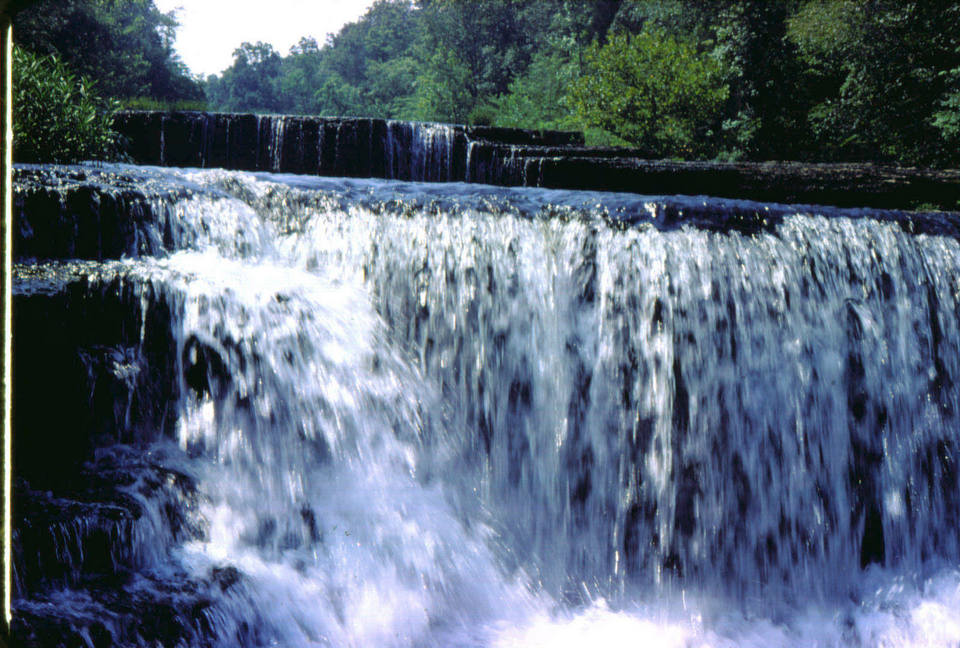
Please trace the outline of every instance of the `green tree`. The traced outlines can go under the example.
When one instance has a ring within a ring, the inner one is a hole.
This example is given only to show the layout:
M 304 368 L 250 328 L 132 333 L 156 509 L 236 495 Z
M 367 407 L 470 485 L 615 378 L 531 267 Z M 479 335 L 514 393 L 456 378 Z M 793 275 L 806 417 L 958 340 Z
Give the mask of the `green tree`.
M 93 81 L 76 75 L 55 55 L 39 56 L 17 47 L 14 51 L 14 158 L 20 162 L 49 162 L 64 163 L 95 159 L 116 159 L 118 152 L 117 135 L 112 128 L 113 119 L 119 105 L 116 101 L 103 99 L 95 92 Z
M 224 71 L 219 79 L 207 80 L 208 99 L 213 107 L 220 110 L 231 111 L 282 112 L 285 106 L 282 98 L 276 90 L 281 68 L 281 57 L 269 43 L 261 42 L 253 43 L 245 42 L 233 52 L 234 60 L 230 68 Z
M 528 83 L 512 86 L 515 80 L 524 76 L 533 60 L 550 61 L 551 51 L 560 50 L 573 69 L 583 67 L 582 46 L 607 30 L 623 0 L 602 0 L 590 3 L 567 0 L 542 0 L 533 4 L 511 0 L 377 0 L 359 20 L 345 26 L 322 46 L 304 40 L 283 58 L 278 69 L 247 69 L 238 63 L 221 75 L 209 78 L 206 86 L 212 108 L 224 110 L 268 110 L 286 112 L 489 123 L 497 120 L 499 98 L 509 96 L 514 89 L 528 94 L 547 91 L 528 75 Z M 254 86 L 251 73 L 263 77 L 259 85 L 271 89 L 276 101 L 268 106 L 263 92 L 248 92 Z M 558 114 L 562 107 L 556 101 L 550 110 Z M 532 95 L 520 101 L 530 108 Z
M 637 34 L 647 27 L 657 27 L 665 30 L 676 37 L 685 38 L 701 44 L 706 49 L 714 44 L 715 31 L 721 11 L 731 4 L 731 0 L 633 0 L 620 4 L 610 27 L 611 32 Z
M 54 54 L 79 75 L 96 80 L 99 91 L 106 96 L 121 98 L 148 97 L 170 101 L 203 99 L 202 87 L 189 74 L 174 52 L 173 45 L 177 23 L 173 15 L 160 12 L 151 0 L 45 0 L 31 5 L 16 15 L 15 28 L 18 42 L 22 48 L 40 55 Z
M 609 132 L 641 149 L 646 155 L 691 158 L 715 154 L 721 110 L 730 90 L 721 80 L 723 70 L 718 62 L 699 53 L 691 43 L 680 39 L 655 26 L 649 26 L 635 36 L 620 33 L 611 35 L 605 45 L 595 44 L 586 51 L 587 72 L 570 87 L 569 102 L 583 121 Z
M 758 159 L 787 158 L 796 156 L 796 143 L 807 141 L 806 120 L 807 100 L 803 83 L 802 66 L 797 59 L 795 46 L 786 38 L 786 24 L 800 3 L 796 0 L 636 0 L 622 4 L 611 28 L 616 33 L 638 33 L 646 27 L 657 27 L 686 42 L 696 43 L 698 51 L 722 64 L 722 81 L 730 88 L 723 110 L 720 156 L 727 159 L 744 157 Z
M 952 59 L 956 66 L 949 69 L 942 70 L 939 75 L 941 80 L 946 84 L 946 90 L 938 105 L 932 119 L 932 125 L 940 131 L 944 146 L 944 153 L 938 161 L 954 166 L 960 165 L 960 42 L 956 42 Z M 960 24 L 960 3 L 953 3 L 945 12 L 946 22 L 949 26 Z
M 578 128 L 579 124 L 567 103 L 566 96 L 568 89 L 579 77 L 579 65 L 560 52 L 543 52 L 536 55 L 524 74 L 516 76 L 508 88 L 508 93 L 499 96 L 492 103 L 494 117 L 493 122 L 496 126 L 546 129 L 559 129 Z
M 395 117 L 399 115 L 407 97 L 412 94 L 417 71 L 412 56 L 412 49 L 419 40 L 420 21 L 410 1 L 396 0 L 378 0 L 358 22 L 347 25 L 330 40 L 324 51 L 324 70 L 330 81 L 316 96 L 318 109 L 324 114 L 344 114 L 374 117 Z
M 406 119 L 460 123 L 467 123 L 470 115 L 477 105 L 476 87 L 468 65 L 459 57 L 457 51 L 438 49 L 434 50 L 426 68 L 421 70 L 415 81 L 414 94 L 402 101 L 401 116 Z
M 315 92 L 314 99 L 318 114 L 328 116 L 359 116 L 361 112 L 362 99 L 359 89 L 345 81 L 337 73 L 330 73 L 323 82 L 319 89 Z
M 787 159 L 798 156 L 797 143 L 809 140 L 806 118 L 809 102 L 803 75 L 803 69 L 794 46 L 787 37 L 787 22 L 799 4 L 794 0 L 730 0 L 716 4 L 711 26 L 712 56 L 723 63 L 724 80 L 731 89 L 725 110 L 723 156 L 728 158 Z
M 611 2 L 569 3 L 558 0 L 542 0 L 536 3 L 525 3 L 514 0 L 419 0 L 418 5 L 421 24 L 420 41 L 414 51 L 420 71 L 414 103 L 420 108 L 421 118 L 444 119 L 446 115 L 457 114 L 459 121 L 490 120 L 490 110 L 499 95 L 509 94 L 511 82 L 523 74 L 538 53 L 546 54 L 551 46 L 550 32 L 556 15 L 568 16 L 585 14 L 592 15 L 597 7 L 605 7 Z M 429 117 L 424 111 L 435 105 L 439 112 Z M 571 20 L 571 32 L 585 22 Z
M 410 96 L 417 83 L 418 71 L 417 61 L 409 55 L 380 61 L 375 61 L 368 64 L 368 78 L 364 103 L 368 115 L 386 118 L 402 118 L 406 107 L 410 102 Z
M 806 2 L 789 23 L 789 37 L 797 45 L 810 77 L 815 101 L 808 118 L 822 157 L 846 160 L 873 160 L 912 164 L 942 163 L 957 158 L 955 148 L 946 146 L 941 135 L 950 133 L 952 100 L 950 71 L 960 66 L 960 14 L 957 1 L 933 0 L 896 2 L 880 0 L 813 0 Z
M 955 147 L 960 144 L 960 87 L 948 93 L 941 102 L 938 111 L 934 114 L 932 123 L 940 132 L 947 145 Z M 953 69 L 950 75 L 956 79 L 955 85 L 960 86 L 960 68 Z M 960 154 L 955 153 L 947 159 L 954 164 L 960 163 Z
M 282 112 L 294 114 L 309 114 L 317 112 L 315 96 L 316 90 L 323 82 L 325 75 L 322 50 L 314 38 L 302 38 L 299 43 L 291 48 L 289 55 L 281 59 L 280 76 L 276 83 L 277 94 L 282 104 Z

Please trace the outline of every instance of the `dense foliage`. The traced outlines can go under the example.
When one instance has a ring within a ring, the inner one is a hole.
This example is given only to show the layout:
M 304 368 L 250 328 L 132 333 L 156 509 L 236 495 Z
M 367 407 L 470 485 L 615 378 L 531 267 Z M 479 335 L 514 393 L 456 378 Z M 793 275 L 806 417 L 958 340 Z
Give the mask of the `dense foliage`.
M 868 160 L 906 164 L 960 165 L 960 2 L 943 0 L 548 0 L 525 2 L 513 0 L 378 0 L 361 19 L 322 44 L 306 39 L 285 56 L 262 43 L 245 45 L 236 52 L 233 67 L 206 82 L 211 108 L 452 121 L 538 128 L 586 129 L 589 142 L 630 145 L 652 156 L 739 159 Z
M 117 101 L 101 99 L 95 92 L 93 81 L 76 75 L 55 55 L 39 56 L 15 47 L 14 54 L 14 152 L 17 160 L 24 162 L 66 162 L 89 159 L 105 159 L 117 157 L 116 134 L 112 128 L 113 117 L 118 107 Z
M 796 44 L 812 84 L 809 123 L 820 149 L 835 159 L 891 159 L 917 163 L 946 162 L 957 159 L 957 152 L 944 149 L 944 135 L 949 135 L 957 117 L 954 73 L 960 64 L 960 3 L 931 0 L 911 2 L 857 2 L 853 0 L 825 0 L 805 4 L 789 21 L 789 38 Z
M 39 55 L 55 54 L 77 74 L 96 80 L 98 89 L 106 96 L 124 100 L 141 97 L 170 101 L 203 99 L 202 87 L 189 73 L 176 56 L 173 47 L 177 23 L 172 16 L 159 11 L 151 0 L 45 0 L 31 5 L 16 16 L 14 27 L 16 40 L 23 49 Z
M 16 15 L 14 29 L 18 46 L 15 56 L 14 156 L 19 161 L 50 161 L 63 162 L 116 157 L 117 137 L 111 127 L 113 116 L 120 106 L 157 108 L 170 106 L 205 107 L 202 85 L 192 78 L 173 51 L 174 32 L 177 24 L 171 15 L 161 13 L 151 0 L 46 0 L 29 4 Z
M 49 0 L 32 5 L 17 17 L 15 29 L 22 48 L 39 56 L 54 54 L 77 75 L 95 79 L 98 91 L 133 107 L 203 107 L 220 110 L 374 117 L 584 130 L 591 144 L 632 146 L 647 156 L 735 159 L 863 160 L 914 165 L 960 166 L 960 0 L 393 0 L 377 0 L 363 17 L 322 43 L 305 37 L 285 55 L 264 42 L 245 43 L 235 51 L 232 66 L 202 83 L 192 79 L 173 51 L 176 21 L 148 0 Z
M 655 155 L 668 151 L 680 156 L 691 157 L 710 152 L 719 126 L 720 109 L 728 95 L 728 88 L 721 81 L 721 66 L 717 61 L 697 52 L 694 44 L 682 41 L 658 27 L 646 27 L 637 35 L 614 33 L 602 47 L 597 42 L 587 49 L 586 60 L 590 74 L 584 74 L 570 87 L 569 104 L 585 123 L 594 124 L 637 146 L 643 153 Z

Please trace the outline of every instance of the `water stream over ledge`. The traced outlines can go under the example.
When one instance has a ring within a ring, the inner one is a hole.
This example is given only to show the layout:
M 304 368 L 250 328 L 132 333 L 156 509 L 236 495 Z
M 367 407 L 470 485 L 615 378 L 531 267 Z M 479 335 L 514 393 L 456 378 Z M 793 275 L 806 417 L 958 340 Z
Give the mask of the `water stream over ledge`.
M 55 218 L 25 198 L 18 241 L 16 422 L 19 518 L 15 613 L 23 645 L 49 645 L 49 637 L 73 636 L 73 645 L 316 646 L 954 646 L 960 643 L 960 248 L 956 217 L 790 206 L 690 197 L 664 197 L 120 166 L 80 173 L 129 176 L 131 186 L 166 185 L 144 202 L 104 189 L 86 221 L 66 197 Z M 105 243 L 106 205 L 137 206 L 124 240 Z M 50 393 L 79 384 L 59 407 L 50 408 Z M 60 231 L 59 246 L 40 246 L 40 232 Z

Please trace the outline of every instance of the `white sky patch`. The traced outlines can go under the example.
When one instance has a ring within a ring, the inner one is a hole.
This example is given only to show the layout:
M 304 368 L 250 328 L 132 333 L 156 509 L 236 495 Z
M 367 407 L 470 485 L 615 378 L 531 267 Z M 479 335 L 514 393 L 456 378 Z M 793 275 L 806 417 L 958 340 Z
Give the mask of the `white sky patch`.
M 321 46 L 329 34 L 335 34 L 344 24 L 355 21 L 365 13 L 373 0 L 253 0 L 155 0 L 156 6 L 163 12 L 175 10 L 179 24 L 175 47 L 181 58 L 193 74 L 203 75 L 218 74 L 232 64 L 234 50 L 244 42 L 264 41 L 271 43 L 282 56 L 304 36 L 314 37 Z

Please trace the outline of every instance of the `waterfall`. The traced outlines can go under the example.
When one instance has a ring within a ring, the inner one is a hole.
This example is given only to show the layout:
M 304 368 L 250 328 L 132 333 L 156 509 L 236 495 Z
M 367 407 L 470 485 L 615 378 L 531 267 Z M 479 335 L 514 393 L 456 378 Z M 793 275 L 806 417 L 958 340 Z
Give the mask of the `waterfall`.
M 42 447 L 26 447 L 24 498 L 32 511 L 57 511 L 50 541 L 42 524 L 20 531 L 16 613 L 31 637 L 109 635 L 113 644 L 403 646 L 684 645 L 776 645 L 949 646 L 960 642 L 960 425 L 960 241 L 953 216 L 760 204 L 742 201 L 191 170 L 156 172 L 117 167 L 149 193 L 140 230 L 156 244 L 124 248 L 129 258 L 97 264 L 43 260 L 68 253 L 40 246 L 17 266 L 23 331 L 34 316 L 38 343 L 57 322 L 98 316 L 102 334 L 66 327 L 84 362 L 63 361 L 62 380 L 90 386 L 74 406 L 99 431 L 87 451 L 78 479 L 110 481 L 96 506 L 41 476 Z M 452 132 L 394 122 L 385 126 L 386 174 L 446 172 Z M 24 199 L 24 242 L 67 217 L 42 225 L 40 198 Z M 57 416 L 23 388 L 21 427 Z M 164 623 L 136 625 L 147 609 L 161 609 Z M 44 552 L 63 557 L 55 571 Z
M 457 179 L 454 170 L 456 127 L 445 124 L 391 121 L 386 122 L 386 136 L 385 145 L 387 178 L 423 181 L 452 181 Z
M 419 171 L 419 176 L 411 179 L 451 181 L 453 177 L 453 146 L 454 130 L 450 125 L 436 124 L 422 126 L 415 131 L 413 156 L 416 161 L 415 168 Z
M 280 171 L 283 154 L 283 147 L 287 121 L 282 117 L 270 119 L 270 127 L 271 131 L 269 149 L 270 170 L 276 171 Z
M 468 145 L 466 159 L 466 163 L 465 180 L 468 182 L 475 182 L 475 154 L 477 146 L 477 140 L 469 140 Z
M 122 115 L 116 126 L 130 142 L 134 156 L 139 163 L 186 167 L 217 168 L 330 176 L 368 177 L 433 182 L 479 181 L 500 184 L 515 185 L 523 181 L 525 165 L 538 158 L 529 158 L 528 146 L 577 141 L 573 134 L 373 119 L 302 117 L 298 116 L 187 112 L 173 113 L 130 112 Z

